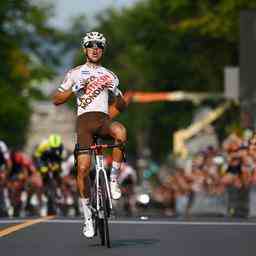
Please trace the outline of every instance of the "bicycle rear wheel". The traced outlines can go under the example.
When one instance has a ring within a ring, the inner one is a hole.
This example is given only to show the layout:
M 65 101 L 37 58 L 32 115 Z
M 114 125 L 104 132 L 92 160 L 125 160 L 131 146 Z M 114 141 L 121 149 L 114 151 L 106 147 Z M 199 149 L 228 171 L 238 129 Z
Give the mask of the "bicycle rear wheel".
M 99 177 L 102 198 L 101 202 L 101 206 L 103 210 L 103 219 L 98 219 L 100 220 L 99 224 L 101 225 L 102 230 L 100 230 L 100 225 L 99 227 L 99 231 L 102 232 L 105 239 L 104 243 L 105 245 L 105 240 L 108 248 L 111 248 L 110 241 L 109 229 L 108 220 L 110 213 L 109 200 L 107 195 L 107 191 L 104 174 L 101 171 Z

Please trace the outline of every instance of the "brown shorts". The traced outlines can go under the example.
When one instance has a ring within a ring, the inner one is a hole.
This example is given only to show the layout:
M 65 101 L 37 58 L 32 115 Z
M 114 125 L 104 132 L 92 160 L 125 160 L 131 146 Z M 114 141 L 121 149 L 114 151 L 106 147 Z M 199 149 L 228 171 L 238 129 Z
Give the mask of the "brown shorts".
M 80 148 L 81 147 L 89 147 L 93 142 L 94 136 L 98 136 L 104 138 L 111 138 L 110 133 L 110 129 L 111 121 L 108 115 L 102 112 L 88 112 L 78 116 L 77 120 L 77 124 L 76 128 L 77 132 L 77 142 Z

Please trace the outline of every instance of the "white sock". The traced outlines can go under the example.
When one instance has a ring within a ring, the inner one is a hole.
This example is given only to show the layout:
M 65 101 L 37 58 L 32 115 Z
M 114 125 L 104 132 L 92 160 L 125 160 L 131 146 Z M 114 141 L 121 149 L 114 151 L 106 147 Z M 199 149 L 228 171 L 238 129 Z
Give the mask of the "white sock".
M 83 211 L 85 220 L 89 219 L 89 217 L 90 219 L 92 215 L 89 205 L 90 207 L 90 202 L 89 198 L 80 198 L 79 197 L 80 201 Z
M 114 161 L 113 160 L 112 165 L 110 176 L 111 180 L 117 180 L 117 177 L 119 173 L 119 171 L 121 164 L 122 163 Z

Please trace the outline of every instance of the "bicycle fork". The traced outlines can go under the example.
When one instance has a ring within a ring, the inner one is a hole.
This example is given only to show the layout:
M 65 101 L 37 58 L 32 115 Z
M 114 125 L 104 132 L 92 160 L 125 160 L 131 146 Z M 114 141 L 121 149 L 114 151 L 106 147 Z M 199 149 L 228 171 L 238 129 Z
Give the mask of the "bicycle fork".
M 96 201 L 96 208 L 98 212 L 100 209 L 100 199 L 102 191 L 99 190 L 103 188 L 100 188 L 99 180 L 99 176 L 100 172 L 102 172 L 104 176 L 104 181 L 106 186 L 108 199 L 109 199 L 109 206 L 111 210 L 112 208 L 112 203 L 110 189 L 106 172 L 104 165 L 104 156 L 102 155 L 97 155 L 95 156 L 96 162 L 96 192 L 97 190 L 96 196 L 97 194 Z

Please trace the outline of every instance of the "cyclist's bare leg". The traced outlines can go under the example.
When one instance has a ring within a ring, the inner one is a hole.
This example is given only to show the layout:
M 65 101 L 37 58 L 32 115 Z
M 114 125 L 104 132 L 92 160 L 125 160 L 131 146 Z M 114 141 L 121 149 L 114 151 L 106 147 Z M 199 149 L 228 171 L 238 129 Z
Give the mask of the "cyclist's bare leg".
M 121 191 L 119 187 L 117 179 L 119 172 L 122 160 L 123 160 L 123 153 L 122 149 L 118 148 L 114 148 L 113 151 L 112 156 L 113 160 L 112 165 L 110 176 L 110 185 L 112 197 L 114 199 L 119 199 L 121 196 Z M 115 143 L 125 143 L 127 139 L 127 136 L 125 127 L 121 124 L 117 122 L 113 122 L 110 126 L 110 135 L 115 139 Z
M 117 122 L 113 122 L 110 127 L 110 135 L 115 139 L 115 143 L 125 143 L 127 139 L 127 134 L 126 129 L 121 123 Z M 119 148 L 114 148 L 113 151 L 113 160 L 118 162 L 122 162 L 123 158 L 123 153 L 121 149 Z
M 88 178 L 89 174 L 91 161 L 91 155 L 89 154 L 79 154 L 77 158 L 77 172 L 78 170 L 77 177 L 77 181 L 78 189 L 80 197 L 80 201 L 82 209 L 84 215 L 85 223 L 88 223 L 88 221 L 91 221 L 92 215 L 92 213 L 90 207 L 90 199 L 89 201 L 90 191 Z M 94 232 L 95 231 L 86 229 L 86 225 L 83 232 L 85 236 L 90 237 L 94 236 Z
M 127 134 L 126 129 L 121 123 L 117 122 L 113 122 L 110 126 L 110 135 L 115 139 L 115 143 L 125 143 L 127 139 Z M 117 172 L 120 167 L 121 163 L 123 159 L 123 153 L 122 149 L 118 148 L 114 148 L 113 151 L 112 155 L 113 159 L 113 167 L 116 167 L 117 170 Z M 115 170 L 110 174 L 114 174 Z
M 90 238 L 94 236 L 94 231 L 92 219 L 92 212 L 90 206 L 90 202 L 89 198 L 90 194 L 89 181 L 89 175 L 91 160 L 91 155 L 89 154 L 79 154 L 77 158 L 77 171 L 78 169 L 77 179 L 78 189 L 80 197 L 80 201 L 82 208 L 82 209 L 84 216 L 84 220 L 85 224 L 83 228 L 83 234 L 88 238 Z
M 77 178 L 77 182 L 79 194 L 81 198 L 89 198 L 90 194 L 89 193 L 90 191 L 88 185 L 88 177 L 90 169 L 91 159 L 91 155 L 89 154 L 79 154 L 77 158 L 77 165 L 78 169 Z

